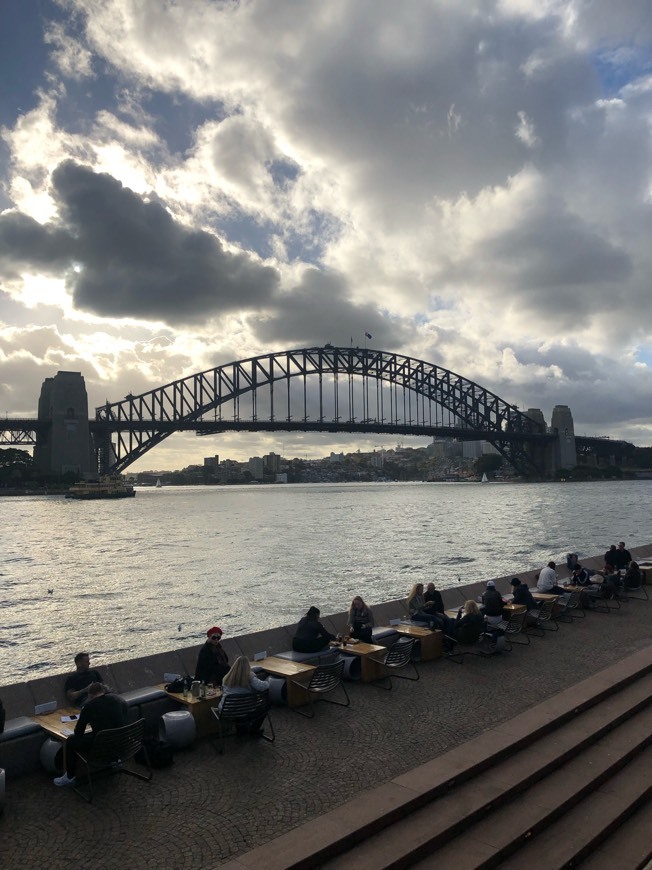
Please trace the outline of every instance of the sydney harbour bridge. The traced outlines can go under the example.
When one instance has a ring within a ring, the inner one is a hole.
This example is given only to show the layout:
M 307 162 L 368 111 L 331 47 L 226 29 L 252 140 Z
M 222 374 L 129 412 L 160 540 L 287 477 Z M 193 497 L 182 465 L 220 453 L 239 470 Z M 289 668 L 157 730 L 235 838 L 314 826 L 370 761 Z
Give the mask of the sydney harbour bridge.
M 274 352 L 236 361 L 188 376 L 149 391 L 100 406 L 89 419 L 85 383 L 81 373 L 61 371 L 43 383 L 36 419 L 0 419 L 0 444 L 35 445 L 34 461 L 41 470 L 59 474 L 70 470 L 87 477 L 121 472 L 176 431 L 193 431 L 201 437 L 231 431 L 283 431 L 367 433 L 440 437 L 490 442 L 521 476 L 541 478 L 576 465 L 580 453 L 625 455 L 633 445 L 605 439 L 575 436 L 570 408 L 556 405 L 548 426 L 540 409 L 523 411 L 478 384 L 437 365 L 392 352 L 354 347 L 325 346 Z

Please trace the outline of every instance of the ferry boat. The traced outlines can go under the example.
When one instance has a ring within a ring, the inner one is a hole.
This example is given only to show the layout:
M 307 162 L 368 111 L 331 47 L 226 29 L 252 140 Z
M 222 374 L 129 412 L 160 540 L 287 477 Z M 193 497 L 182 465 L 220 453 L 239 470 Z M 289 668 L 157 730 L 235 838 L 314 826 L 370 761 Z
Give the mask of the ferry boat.
M 136 495 L 133 485 L 125 483 L 120 477 L 104 477 L 97 481 L 84 481 L 71 486 L 65 498 L 82 500 L 99 499 L 113 499 L 133 497 Z

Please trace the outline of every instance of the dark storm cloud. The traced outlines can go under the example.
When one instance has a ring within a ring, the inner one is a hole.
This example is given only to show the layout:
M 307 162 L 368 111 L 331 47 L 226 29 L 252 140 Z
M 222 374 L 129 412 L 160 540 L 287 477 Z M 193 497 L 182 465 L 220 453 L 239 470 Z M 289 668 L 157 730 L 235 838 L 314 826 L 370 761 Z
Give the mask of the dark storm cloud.
M 23 269 L 28 268 L 53 274 L 58 274 L 69 265 L 74 246 L 74 242 L 68 232 L 49 225 L 44 227 L 32 218 L 17 212 L 9 212 L 0 216 L 0 265 L 5 276 L 16 277 Z
M 366 331 L 374 337 L 367 341 L 368 346 L 386 349 L 397 348 L 409 343 L 416 332 L 410 322 L 384 316 L 379 305 L 368 303 L 357 305 L 351 301 L 349 288 L 344 278 L 336 273 L 324 273 L 315 269 L 305 269 L 300 284 L 289 292 L 278 295 L 269 309 L 269 317 L 252 319 L 251 326 L 259 340 L 267 344 L 283 343 L 289 346 L 331 343 L 335 345 L 348 346 L 352 338 L 354 345 L 364 345 Z
M 268 301 L 278 282 L 277 270 L 261 265 L 245 254 L 226 251 L 216 237 L 207 232 L 188 229 L 174 219 L 159 202 L 145 200 L 109 175 L 96 173 L 71 161 L 65 161 L 52 174 L 52 193 L 59 212 L 59 224 L 42 226 L 21 215 L 11 214 L 0 218 L 0 258 L 10 275 L 23 266 L 61 274 L 65 269 L 76 306 L 102 316 L 160 319 L 170 322 L 195 322 L 226 311 L 262 306 Z

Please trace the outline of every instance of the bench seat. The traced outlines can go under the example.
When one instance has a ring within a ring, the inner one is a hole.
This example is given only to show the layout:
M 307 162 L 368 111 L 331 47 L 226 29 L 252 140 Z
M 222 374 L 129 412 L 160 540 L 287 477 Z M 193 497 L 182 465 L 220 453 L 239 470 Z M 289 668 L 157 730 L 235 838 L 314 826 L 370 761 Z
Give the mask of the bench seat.
M 43 733 L 39 725 L 34 722 L 29 716 L 20 716 L 6 721 L 4 730 L 0 737 L 0 743 L 10 741 L 28 735 L 36 733 Z

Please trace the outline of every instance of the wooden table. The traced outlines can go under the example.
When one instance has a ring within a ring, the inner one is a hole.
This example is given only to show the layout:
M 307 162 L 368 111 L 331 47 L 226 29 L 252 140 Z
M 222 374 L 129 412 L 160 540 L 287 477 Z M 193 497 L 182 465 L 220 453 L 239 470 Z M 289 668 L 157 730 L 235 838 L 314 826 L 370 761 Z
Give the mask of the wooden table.
M 67 722 L 62 722 L 60 717 L 75 715 L 78 719 L 80 712 L 79 708 L 69 707 L 63 707 L 49 713 L 41 714 L 29 717 L 52 738 L 61 743 L 61 758 L 57 757 L 54 761 L 54 766 L 58 769 L 66 770 L 66 743 L 67 737 L 72 735 L 77 721 Z M 87 726 L 86 733 L 90 733 L 90 726 Z
M 536 600 L 542 601 L 551 600 L 555 600 L 560 596 L 557 594 L 541 593 L 536 591 L 532 593 L 532 597 Z
M 442 656 L 443 636 L 442 630 L 433 630 L 420 626 L 400 624 L 393 627 L 399 634 L 417 639 L 420 643 L 421 657 L 421 661 L 433 660 Z
M 361 681 L 366 682 L 381 679 L 386 676 L 386 671 L 384 667 L 377 659 L 380 655 L 384 655 L 387 651 L 386 647 L 380 645 L 370 644 L 359 641 L 356 643 L 333 643 L 332 648 L 340 651 L 344 654 L 357 656 L 360 658 L 361 670 Z
M 218 723 L 210 708 L 217 705 L 222 696 L 221 689 L 216 689 L 204 698 L 193 697 L 189 692 L 186 698 L 182 692 L 170 692 L 166 690 L 164 684 L 158 684 L 157 688 L 163 689 L 167 696 L 187 708 L 193 717 L 196 728 L 196 734 L 198 739 L 218 731 Z
M 261 668 L 271 675 L 286 678 L 287 702 L 289 707 L 301 706 L 306 703 L 306 685 L 309 681 L 315 666 L 274 656 L 270 656 L 264 659 L 252 663 Z
M 526 606 L 521 604 L 505 603 L 503 606 L 503 614 L 508 620 L 511 615 L 523 612 L 527 610 Z M 454 619 L 455 619 L 462 608 L 459 608 L 446 610 L 444 614 Z

